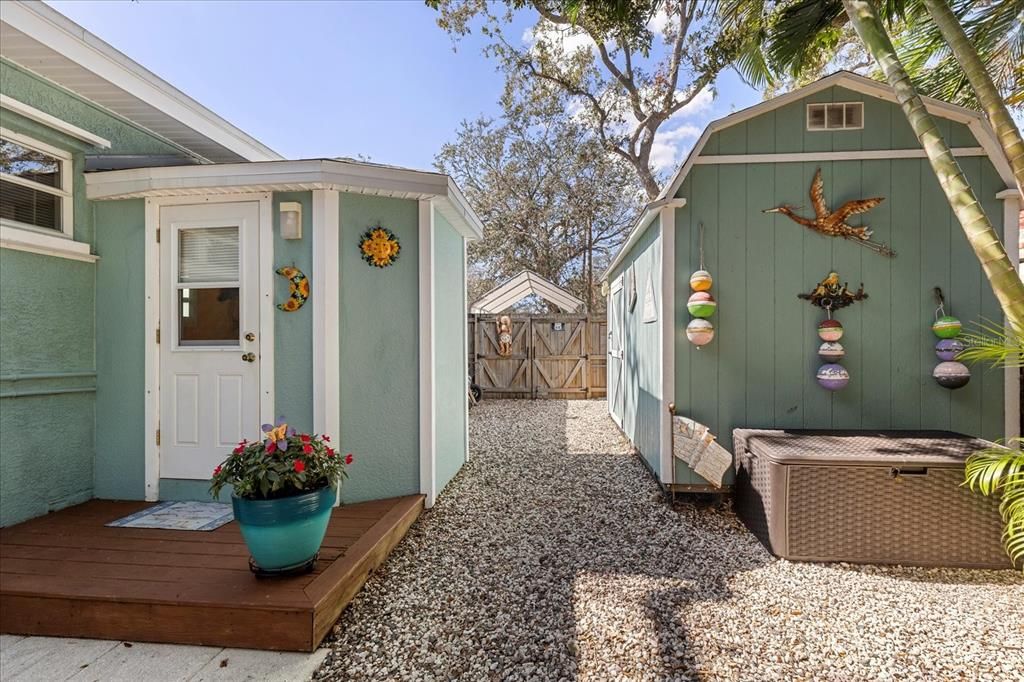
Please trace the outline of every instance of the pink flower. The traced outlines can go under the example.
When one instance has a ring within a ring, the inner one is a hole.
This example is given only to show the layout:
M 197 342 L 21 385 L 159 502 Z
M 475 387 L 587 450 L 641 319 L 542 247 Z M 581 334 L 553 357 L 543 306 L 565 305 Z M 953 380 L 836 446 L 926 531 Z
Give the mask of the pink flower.
M 323 441 L 328 442 L 330 442 L 330 438 L 328 435 L 324 434 L 321 437 Z
M 345 458 L 345 464 L 347 465 L 351 464 L 354 460 L 352 453 L 348 453 Z
M 293 469 L 294 467 L 295 472 L 300 473 L 304 472 L 305 467 L 305 463 L 301 460 L 295 460 L 293 464 Z
M 328 457 L 332 457 L 335 456 L 336 452 L 333 448 L 327 446 L 326 450 Z
M 213 472 L 213 476 L 216 476 L 220 474 L 222 470 L 222 468 L 219 464 L 214 470 Z
M 274 441 L 270 441 L 268 445 L 266 446 L 266 450 L 267 454 L 272 454 L 277 451 L 277 445 Z
M 303 446 L 303 450 L 304 454 L 311 454 L 313 451 L 313 447 L 309 444 L 307 444 Z

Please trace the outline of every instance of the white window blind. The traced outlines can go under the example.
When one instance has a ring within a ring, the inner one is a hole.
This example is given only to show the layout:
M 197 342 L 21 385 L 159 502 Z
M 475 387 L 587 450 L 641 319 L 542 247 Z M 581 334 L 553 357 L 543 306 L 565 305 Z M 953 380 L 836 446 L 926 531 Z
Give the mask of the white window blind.
M 179 231 L 179 263 L 178 282 L 184 284 L 207 282 L 214 283 L 238 282 L 239 278 L 239 235 L 237 226 L 225 227 L 197 228 L 183 229 Z

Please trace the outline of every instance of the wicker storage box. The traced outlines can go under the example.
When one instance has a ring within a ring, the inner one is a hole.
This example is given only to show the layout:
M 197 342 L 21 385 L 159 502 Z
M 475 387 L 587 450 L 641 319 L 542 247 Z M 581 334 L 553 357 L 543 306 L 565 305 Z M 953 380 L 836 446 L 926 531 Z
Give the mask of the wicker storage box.
M 997 499 L 982 497 L 961 486 L 965 458 L 972 452 L 992 444 L 986 441 L 950 432 L 791 431 L 735 429 L 734 439 L 737 474 L 735 496 L 737 513 L 756 536 L 775 555 L 792 560 L 987 568 L 1011 567 L 1000 540 L 1002 526 Z

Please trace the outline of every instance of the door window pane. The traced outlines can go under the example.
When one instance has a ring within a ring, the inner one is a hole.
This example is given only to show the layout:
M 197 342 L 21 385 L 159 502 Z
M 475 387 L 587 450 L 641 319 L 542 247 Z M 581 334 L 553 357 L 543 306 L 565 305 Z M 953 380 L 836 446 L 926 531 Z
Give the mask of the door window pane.
M 215 288 L 182 288 L 178 290 L 179 346 L 239 346 L 239 287 L 217 287 Z
M 210 283 L 220 283 L 237 282 L 239 278 L 239 234 L 237 226 L 224 227 L 196 228 L 180 229 L 179 234 L 179 254 L 178 283 L 185 284 L 205 282 Z
M 0 218 L 58 231 L 62 230 L 61 217 L 62 199 L 58 196 L 0 179 Z

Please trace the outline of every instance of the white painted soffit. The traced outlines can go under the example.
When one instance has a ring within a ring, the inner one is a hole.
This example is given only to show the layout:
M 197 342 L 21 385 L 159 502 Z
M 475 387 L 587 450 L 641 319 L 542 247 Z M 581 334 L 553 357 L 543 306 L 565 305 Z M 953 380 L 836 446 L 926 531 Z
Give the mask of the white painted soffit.
M 145 197 L 198 196 L 241 193 L 324 189 L 413 200 L 433 199 L 438 210 L 460 234 L 469 239 L 480 239 L 483 233 L 482 224 L 455 183 L 445 174 L 350 160 L 328 159 L 273 161 L 143 168 L 85 173 L 87 197 L 92 200 L 114 200 Z
M 55 10 L 37 0 L 3 0 L 0 15 L 0 56 L 20 65 L 154 133 L 159 135 L 212 162 L 256 161 L 282 159 L 280 155 Z
M 583 301 L 535 272 L 525 270 L 497 287 L 489 291 L 470 306 L 470 312 L 476 314 L 497 314 L 509 308 L 530 295 L 536 295 L 557 306 L 566 313 L 580 312 L 585 306 Z

